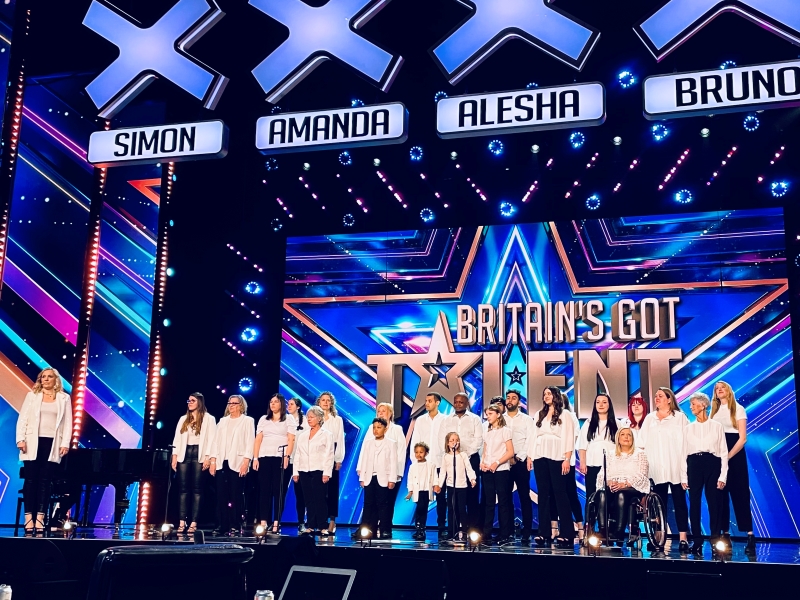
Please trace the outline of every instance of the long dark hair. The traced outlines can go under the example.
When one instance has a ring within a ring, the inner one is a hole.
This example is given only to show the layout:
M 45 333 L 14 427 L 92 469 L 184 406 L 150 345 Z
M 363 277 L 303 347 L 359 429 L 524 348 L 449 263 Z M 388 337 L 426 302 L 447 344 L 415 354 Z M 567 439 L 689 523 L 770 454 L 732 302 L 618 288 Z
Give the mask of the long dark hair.
M 284 396 L 280 393 L 274 393 L 270 398 L 267 409 L 266 418 L 271 421 L 273 418 L 273 413 L 269 405 L 271 402 L 271 400 L 277 398 L 280 403 L 280 416 L 279 421 L 283 423 L 286 419 L 286 401 Z
M 538 420 L 535 426 L 540 427 L 549 410 L 549 406 L 544 401 L 544 395 L 547 390 L 550 390 L 553 400 L 553 415 L 551 419 L 551 425 L 561 424 L 560 416 L 563 410 L 563 405 L 560 388 L 552 386 L 545 387 L 542 393 L 543 401 L 543 406 L 538 415 Z
M 596 396 L 591 416 L 587 433 L 587 440 L 590 441 L 594 439 L 597 433 L 599 426 L 599 415 L 596 404 L 598 397 L 605 397 L 608 401 L 607 426 L 605 435 L 605 439 L 615 440 L 618 427 L 615 416 L 612 401 L 609 395 L 605 393 L 601 393 Z
M 294 397 L 290 398 L 289 402 L 294 402 L 297 407 L 297 411 L 296 413 L 297 417 L 298 425 L 296 429 L 298 432 L 302 430 L 303 419 L 302 402 L 300 398 Z
M 181 428 L 181 433 L 185 433 L 191 426 L 194 430 L 196 435 L 200 435 L 202 425 L 206 412 L 204 397 L 200 392 L 190 394 L 190 396 L 197 399 L 197 407 L 194 414 L 187 407 L 187 411 L 184 422 Z
M 564 410 L 571 411 L 570 402 L 568 396 L 565 392 L 561 391 L 561 399 L 563 404 L 563 408 Z

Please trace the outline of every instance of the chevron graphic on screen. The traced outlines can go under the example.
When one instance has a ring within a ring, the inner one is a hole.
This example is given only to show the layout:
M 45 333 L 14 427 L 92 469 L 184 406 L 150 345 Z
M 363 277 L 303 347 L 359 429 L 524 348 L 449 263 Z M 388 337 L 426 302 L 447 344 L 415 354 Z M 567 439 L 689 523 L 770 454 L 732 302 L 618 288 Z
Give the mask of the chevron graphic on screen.
M 214 109 L 227 83 L 228 79 L 187 54 L 186 50 L 225 15 L 213 0 L 180 0 L 150 28 L 141 28 L 135 20 L 110 4 L 106 5 L 94 0 L 84 19 L 83 24 L 118 47 L 120 52 L 119 57 L 85 88 L 100 112 L 99 116 L 109 118 L 117 113 L 160 75 L 202 101 L 205 108 Z
M 733 12 L 782 37 L 795 44 L 800 46 L 800 11 L 796 0 L 671 0 L 633 28 L 655 57 L 659 61 L 699 31 L 713 19 L 724 12 Z
M 545 0 L 456 0 L 474 9 L 473 13 L 431 51 L 436 61 L 445 73 L 451 84 L 455 84 L 493 54 L 498 48 L 511 39 L 521 39 L 580 71 L 600 36 L 600 32 L 581 22 L 552 6 Z
M 268 102 L 275 103 L 298 84 L 324 61 L 333 58 L 340 60 L 374 82 L 384 91 L 388 90 L 395 78 L 403 61 L 402 57 L 392 55 L 359 35 L 356 31 L 382 10 L 391 0 L 331 0 L 321 7 L 312 7 L 299 0 L 250 0 L 250 4 L 287 27 L 290 31 L 289 38 L 262 61 L 252 72 L 266 94 Z

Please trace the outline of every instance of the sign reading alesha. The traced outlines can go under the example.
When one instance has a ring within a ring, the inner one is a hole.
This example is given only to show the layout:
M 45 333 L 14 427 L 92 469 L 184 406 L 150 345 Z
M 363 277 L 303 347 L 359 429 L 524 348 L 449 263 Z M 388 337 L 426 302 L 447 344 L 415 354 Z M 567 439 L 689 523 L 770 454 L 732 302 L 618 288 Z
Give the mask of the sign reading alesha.
M 651 121 L 671 117 L 687 117 L 696 115 L 786 107 L 800 104 L 800 60 L 778 63 L 655 76 L 647 78 L 644 83 L 644 116 Z
M 599 82 L 496 93 L 470 95 L 441 99 L 437 104 L 437 134 L 443 138 L 479 136 L 495 133 L 512 133 L 603 124 L 606 115 L 604 87 Z
M 90 137 L 88 155 L 88 162 L 100 167 L 104 167 L 122 164 L 126 165 L 222 158 L 227 154 L 228 128 L 221 120 L 202 122 L 141 127 L 93 132 Z
M 403 143 L 407 139 L 408 123 L 408 115 L 405 106 L 401 103 L 389 103 L 385 104 L 350 108 L 308 112 L 286 113 L 262 117 L 257 121 L 256 140 L 256 147 L 266 154 L 288 152 L 322 150 L 338 148 L 350 148 L 362 146 Z

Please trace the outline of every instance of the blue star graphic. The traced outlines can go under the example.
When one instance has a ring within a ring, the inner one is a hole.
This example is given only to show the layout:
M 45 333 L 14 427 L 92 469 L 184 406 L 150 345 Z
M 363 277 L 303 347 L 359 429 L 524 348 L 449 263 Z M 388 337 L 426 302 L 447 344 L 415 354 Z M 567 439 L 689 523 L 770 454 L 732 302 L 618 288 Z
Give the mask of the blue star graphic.
M 516 365 L 511 372 L 506 372 L 506 375 L 510 377 L 511 381 L 510 380 L 510 385 L 517 384 L 522 384 L 522 377 L 526 375 L 526 371 L 520 371 Z

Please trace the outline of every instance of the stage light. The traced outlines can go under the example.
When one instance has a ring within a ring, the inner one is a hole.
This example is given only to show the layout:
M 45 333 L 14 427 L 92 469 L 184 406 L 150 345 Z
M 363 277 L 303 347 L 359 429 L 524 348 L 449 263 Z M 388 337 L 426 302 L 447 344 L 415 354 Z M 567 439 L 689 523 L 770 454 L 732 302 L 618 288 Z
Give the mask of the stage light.
M 729 548 L 724 540 L 721 539 L 716 542 L 714 547 L 717 552 L 724 552 Z
M 303 163 L 303 170 L 308 171 L 309 171 L 311 167 L 310 163 Z
M 534 82 L 533 82 L 526 84 L 526 89 L 530 90 L 531 89 L 538 88 L 538 84 Z
M 171 324 L 171 320 L 169 318 L 165 318 L 163 321 L 163 325 L 168 328 Z
M 282 112 L 282 108 L 280 106 L 276 105 L 270 110 L 271 114 L 278 114 L 278 113 Z
M 165 523 L 161 525 L 160 529 L 162 541 L 167 539 L 171 534 L 173 530 L 174 526 L 169 523 Z
M 456 160 L 458 157 L 458 153 L 454 151 L 450 153 L 450 156 L 451 160 Z
M 278 218 L 274 218 L 271 222 L 271 225 L 273 229 L 273 231 L 277 232 L 281 230 L 283 226 L 281 222 Z
M 343 225 L 346 227 L 351 227 L 355 224 L 355 220 L 354 216 L 350 213 L 348 213 L 343 216 Z
M 254 386 L 254 383 L 252 379 L 248 377 L 244 377 L 239 380 L 238 385 L 239 389 L 242 393 L 246 393 L 252 390 Z
M 418 161 L 422 160 L 423 154 L 423 149 L 419 146 L 413 146 L 409 151 L 409 156 L 412 161 Z
M 163 428 L 163 423 L 162 421 L 158 421 L 156 424 L 156 429 L 160 430 L 161 429 Z
M 125 402 L 124 400 L 120 400 L 117 404 L 118 408 L 124 408 L 125 406 Z
M 535 144 L 531 146 L 531 152 L 535 154 L 539 153 L 540 149 L 540 146 Z
M 344 166 L 348 166 L 352 165 L 352 158 L 349 152 L 347 151 L 343 151 L 339 156 L 339 162 Z
M 245 327 L 240 334 L 240 339 L 245 342 L 249 343 L 254 341 L 258 338 L 258 334 L 259 334 L 258 330 L 252 327 Z
M 278 169 L 278 163 L 277 159 L 273 158 L 268 158 L 265 162 L 265 167 L 267 171 L 274 171 Z
M 705 138 L 709 137 L 710 133 L 710 130 L 707 128 L 702 128 L 700 132 L 701 137 Z
M 675 193 L 673 197 L 676 203 L 683 204 L 687 204 L 691 203 L 693 199 L 693 195 L 690 191 L 686 189 L 682 189 Z
M 501 215 L 506 218 L 511 217 L 516 211 L 515 205 L 507 201 L 500 202 L 499 210 Z
M 636 77 L 631 71 L 625 70 L 618 74 L 617 78 L 620 85 L 623 89 L 627 89 L 636 83 Z
M 656 124 L 652 126 L 651 130 L 653 137 L 656 142 L 659 142 L 665 139 L 669 134 L 669 129 L 665 125 L 661 124 Z
M 365 106 L 365 104 L 362 100 L 358 99 L 352 99 L 351 102 L 351 107 L 356 108 Z
M 600 546 L 601 542 L 600 538 L 597 535 L 593 534 L 588 538 L 588 542 L 591 547 L 596 548 Z
M 585 142 L 585 135 L 580 132 L 572 132 L 569 137 L 569 141 L 573 149 L 577 149 L 583 146 Z
M 373 161 L 374 166 L 379 167 L 381 163 L 380 159 L 376 158 Z
M 424 223 L 429 223 L 435 219 L 435 214 L 431 209 L 426 207 L 420 211 L 420 216 Z
M 614 145 L 618 146 L 621 145 L 622 141 L 622 138 L 619 136 L 615 136 L 612 141 Z
M 359 537 L 361 544 L 362 549 L 365 544 L 371 546 L 372 531 L 366 526 L 362 526 L 359 531 Z
M 585 203 L 588 210 L 597 210 L 601 204 L 601 200 L 599 194 L 593 194 L 588 197 Z
M 175 272 L 175 270 L 171 267 L 170 267 L 166 269 L 166 275 L 170 277 L 174 276 Z
M 771 184 L 770 189 L 773 196 L 777 198 L 784 196 L 789 190 L 790 184 L 786 181 L 776 181 Z
M 476 551 L 480 545 L 482 540 L 482 536 L 480 532 L 474 529 L 469 531 L 467 538 L 468 544 L 471 551 Z
M 64 536 L 68 539 L 73 539 L 75 535 L 77 527 L 77 523 L 73 522 L 68 519 L 62 523 L 62 529 Z
M 162 376 L 166 376 L 168 372 L 166 368 L 162 367 L 159 371 L 159 374 Z
M 256 281 L 251 281 L 245 285 L 245 291 L 250 294 L 254 295 L 258 295 L 262 292 L 262 288 L 259 283 L 255 282 Z
M 437 91 L 434 97 L 434 102 L 437 103 L 441 100 L 447 98 L 448 98 L 448 94 L 446 92 L 442 91 Z
M 730 60 L 726 60 L 720 66 L 720 70 L 724 70 L 737 67 L 737 62 Z
M 255 527 L 254 532 L 258 544 L 263 543 L 265 537 L 267 533 L 267 529 L 265 525 L 260 524 Z
M 758 118 L 755 114 L 748 114 L 743 121 L 743 125 L 744 129 L 748 132 L 752 132 L 758 129 L 760 125 L 760 122 Z
M 490 142 L 488 146 L 488 149 L 493 155 L 498 156 L 502 154 L 504 150 L 504 144 L 499 140 L 495 139 Z

